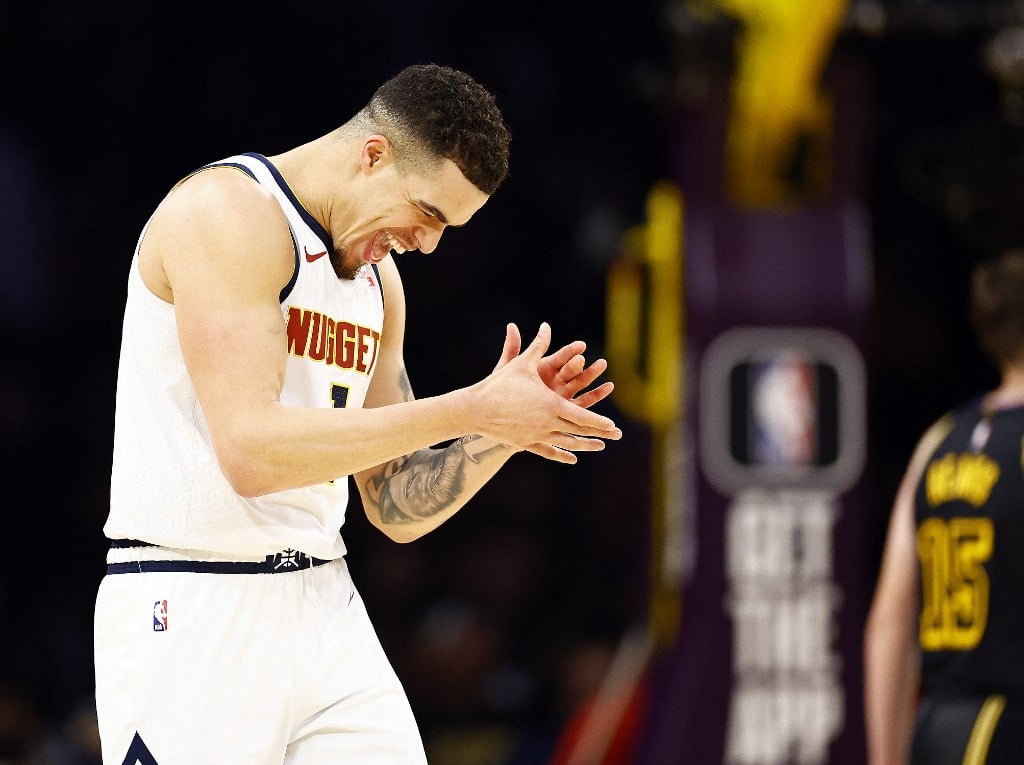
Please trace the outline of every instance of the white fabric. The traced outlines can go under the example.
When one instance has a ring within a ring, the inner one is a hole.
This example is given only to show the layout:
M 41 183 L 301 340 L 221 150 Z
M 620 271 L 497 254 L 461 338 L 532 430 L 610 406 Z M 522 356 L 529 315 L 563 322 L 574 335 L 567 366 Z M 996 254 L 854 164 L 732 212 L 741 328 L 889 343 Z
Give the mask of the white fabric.
M 279 492 L 250 500 L 235 493 L 218 466 L 205 419 L 185 367 L 176 331 L 174 307 L 149 292 L 138 271 L 138 246 L 130 268 L 117 387 L 110 512 L 103 531 L 111 539 L 138 539 L 172 548 L 217 552 L 258 558 L 286 549 L 300 550 L 317 558 L 333 559 L 346 553 L 340 532 L 348 499 L 348 477 L 315 486 Z M 281 402 L 287 405 L 329 408 L 338 404 L 331 391 L 347 389 L 346 407 L 361 407 L 371 378 L 383 323 L 383 299 L 375 270 L 366 265 L 354 281 L 339 280 L 327 255 L 315 257 L 331 244 L 286 188 L 279 184 L 263 158 L 244 154 L 221 161 L 246 166 L 278 200 L 287 217 L 295 241 L 298 277 L 281 305 L 286 327 L 291 327 L 288 360 Z
M 279 574 L 138 573 L 105 576 L 98 592 L 95 622 L 96 698 L 104 764 L 122 765 L 136 735 L 158 765 L 323 765 L 330 762 L 364 765 L 426 765 L 423 743 L 403 689 L 383 651 L 342 558 L 316 568 Z

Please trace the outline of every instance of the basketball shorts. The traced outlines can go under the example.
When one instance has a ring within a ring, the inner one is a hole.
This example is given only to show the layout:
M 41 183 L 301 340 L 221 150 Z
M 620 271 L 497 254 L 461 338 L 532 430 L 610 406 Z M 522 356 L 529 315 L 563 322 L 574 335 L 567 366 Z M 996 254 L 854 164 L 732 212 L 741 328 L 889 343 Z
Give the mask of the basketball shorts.
M 344 559 L 319 561 L 289 550 L 261 562 L 227 561 L 158 548 L 111 549 L 107 574 L 99 586 L 95 611 L 96 702 L 104 765 L 309 765 L 352 762 L 361 765 L 425 765 L 422 739 L 405 693 L 378 640 Z
M 1024 711 L 1019 702 L 1002 695 L 976 696 L 943 696 L 931 694 L 922 698 L 913 735 L 911 765 L 1019 765 L 1024 762 Z

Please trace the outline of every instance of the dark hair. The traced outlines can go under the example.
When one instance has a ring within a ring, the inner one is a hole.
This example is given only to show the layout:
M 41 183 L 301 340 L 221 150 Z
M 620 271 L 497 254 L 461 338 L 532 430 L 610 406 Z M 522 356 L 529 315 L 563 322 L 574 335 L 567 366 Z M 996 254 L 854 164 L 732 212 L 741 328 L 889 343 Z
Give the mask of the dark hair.
M 433 158 L 447 158 L 456 164 L 468 180 L 487 194 L 493 194 L 507 176 L 510 135 L 493 95 L 466 73 L 447 67 L 430 64 L 407 67 L 377 89 L 364 111 L 375 123 L 393 131 L 383 133 L 402 150 L 409 151 L 403 144 L 407 140 L 418 145 Z
M 970 294 L 970 319 L 982 348 L 1001 366 L 1008 363 L 1024 361 L 1024 250 L 1008 250 L 997 256 L 980 261 L 973 269 Z

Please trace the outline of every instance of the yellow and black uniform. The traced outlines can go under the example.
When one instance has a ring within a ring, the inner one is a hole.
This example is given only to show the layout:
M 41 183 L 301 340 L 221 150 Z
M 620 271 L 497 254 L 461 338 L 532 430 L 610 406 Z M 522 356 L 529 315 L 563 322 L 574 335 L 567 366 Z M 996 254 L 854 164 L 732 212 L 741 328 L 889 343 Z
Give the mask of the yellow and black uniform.
M 987 411 L 978 399 L 949 414 L 944 423 L 949 430 L 929 460 L 915 494 L 916 544 L 921 576 L 919 639 L 922 657 L 923 696 L 914 733 L 912 761 L 915 765 L 1024 764 L 1024 478 L 1022 444 L 1024 433 L 1024 406 Z

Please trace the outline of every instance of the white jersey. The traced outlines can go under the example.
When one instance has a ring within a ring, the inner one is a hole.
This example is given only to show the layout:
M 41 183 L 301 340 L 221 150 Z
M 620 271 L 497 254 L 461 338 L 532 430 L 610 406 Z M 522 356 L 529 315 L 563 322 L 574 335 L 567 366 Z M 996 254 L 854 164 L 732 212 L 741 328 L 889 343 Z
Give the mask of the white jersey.
M 338 558 L 346 552 L 340 533 L 348 498 L 348 477 L 342 476 L 332 482 L 250 498 L 236 494 L 221 471 L 212 446 L 208 426 L 186 368 L 178 340 L 174 307 L 152 294 L 141 279 L 137 263 L 144 229 L 130 269 L 117 386 L 110 512 L 103 531 L 108 538 L 140 540 L 165 547 L 258 558 L 284 550 L 297 550 L 319 558 Z M 330 262 L 331 236 L 300 204 L 278 172 L 263 156 L 252 153 L 232 157 L 209 166 L 235 166 L 273 193 L 285 212 L 295 245 L 295 273 L 281 293 L 282 317 L 287 329 L 287 365 L 281 400 L 283 406 L 322 407 L 362 407 L 375 364 L 383 326 L 383 294 L 376 266 L 364 266 L 353 281 L 338 279 Z

